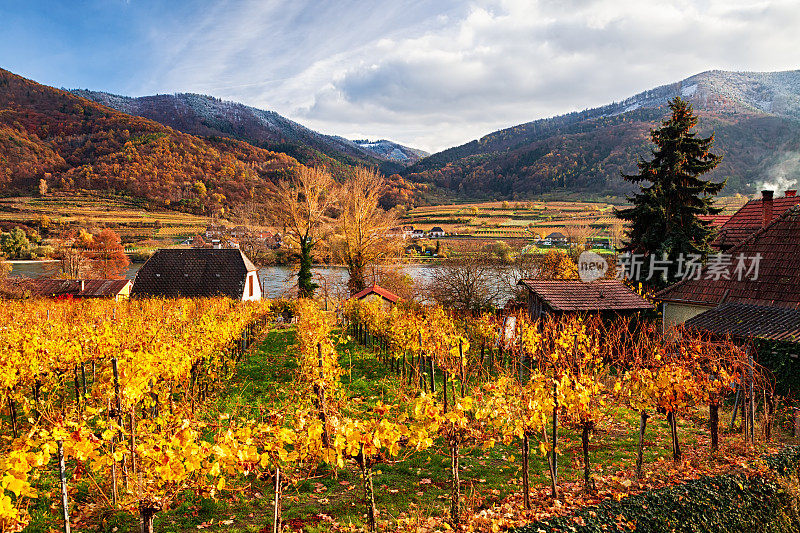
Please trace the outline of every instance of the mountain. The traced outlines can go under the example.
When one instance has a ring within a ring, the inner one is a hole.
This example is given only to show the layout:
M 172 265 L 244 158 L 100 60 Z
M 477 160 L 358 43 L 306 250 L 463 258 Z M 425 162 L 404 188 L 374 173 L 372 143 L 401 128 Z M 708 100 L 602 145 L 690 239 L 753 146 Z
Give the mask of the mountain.
M 70 93 L 40 84 L 0 69 L 0 192 L 4 195 L 33 195 L 40 189 L 40 179 L 48 189 L 100 191 L 143 198 L 154 205 L 208 214 L 263 201 L 270 182 L 293 175 L 300 164 L 287 154 L 273 152 L 230 138 L 202 139 L 176 130 L 151 120 L 126 114 Z
M 273 111 L 262 110 L 239 103 L 226 101 L 210 96 L 188 93 L 157 95 L 133 98 L 103 92 L 75 89 L 72 93 L 131 115 L 136 115 L 156 121 L 182 132 L 202 137 L 226 137 L 241 140 L 262 148 L 287 153 L 305 164 L 335 164 L 379 166 L 387 175 L 399 171 L 406 165 L 417 161 L 423 153 L 386 141 L 378 141 L 396 147 L 396 151 L 368 145 L 364 146 L 341 137 L 321 134 L 286 118 Z
M 621 179 L 620 172 L 633 173 L 638 157 L 650 155 L 649 130 L 667 116 L 667 100 L 679 96 L 690 101 L 699 117 L 698 129 L 701 135 L 715 134 L 715 152 L 724 155 L 722 163 L 711 174 L 712 180 L 728 179 L 724 194 L 740 193 L 753 194 L 765 182 L 797 180 L 800 176 L 800 70 L 772 73 L 708 71 L 673 84 L 662 86 L 605 106 L 523 124 L 489 134 L 478 140 L 431 155 L 410 166 L 404 173 L 411 181 L 431 185 L 448 194 L 492 198 L 520 198 L 541 194 L 564 197 L 579 195 L 586 197 L 620 196 L 632 192 L 635 187 Z
M 371 140 L 355 140 L 354 143 L 363 148 L 372 152 L 385 159 L 398 162 L 402 164 L 412 164 L 429 155 L 427 152 L 417 149 L 412 148 L 387 140 L 369 141 Z

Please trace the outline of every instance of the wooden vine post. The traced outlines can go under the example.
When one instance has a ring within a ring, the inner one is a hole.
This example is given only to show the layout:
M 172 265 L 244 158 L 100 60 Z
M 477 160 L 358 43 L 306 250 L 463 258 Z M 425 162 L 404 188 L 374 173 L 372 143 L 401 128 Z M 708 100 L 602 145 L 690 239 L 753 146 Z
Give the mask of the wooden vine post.
M 60 439 L 57 443 L 58 463 L 59 471 L 63 518 L 63 527 L 64 533 L 70 533 L 71 529 L 70 526 L 69 505 L 67 483 L 65 467 L 65 461 L 63 447 L 63 443 Z
M 281 469 L 276 464 L 274 486 L 274 499 L 273 522 L 273 527 L 272 529 L 273 533 L 280 533 L 282 520 L 281 505 Z
M 450 513 L 451 525 L 454 530 L 458 531 L 460 527 L 460 487 L 459 464 L 459 442 L 457 436 L 453 435 L 450 439 L 451 459 L 451 474 L 452 478 L 451 497 L 451 506 Z
M 321 341 L 317 344 L 318 358 L 319 381 L 313 385 L 316 398 L 317 408 L 319 412 L 319 418 L 323 426 L 323 434 L 322 432 L 323 444 L 325 447 L 329 447 L 330 443 L 327 424 L 327 419 L 325 409 L 325 392 L 322 384 L 324 379 L 324 373 L 322 347 Z
M 364 490 L 364 498 L 367 509 L 368 531 L 372 532 L 376 531 L 376 518 L 377 512 L 374 494 L 374 489 L 371 468 L 368 462 L 368 458 L 365 456 L 363 444 L 361 443 L 357 461 L 361 471 Z

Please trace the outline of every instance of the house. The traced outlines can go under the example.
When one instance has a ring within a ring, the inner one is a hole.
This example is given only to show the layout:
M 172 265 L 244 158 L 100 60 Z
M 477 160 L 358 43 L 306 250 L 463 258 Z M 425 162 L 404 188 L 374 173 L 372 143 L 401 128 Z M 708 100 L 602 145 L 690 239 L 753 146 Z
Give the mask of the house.
M 390 307 L 396 304 L 401 298 L 395 294 L 388 290 L 376 285 L 374 285 L 361 290 L 352 296 L 350 298 L 365 301 L 372 301 L 376 300 L 381 302 L 387 306 Z
M 761 199 L 751 200 L 725 221 L 719 228 L 718 235 L 711 245 L 715 248 L 724 252 L 729 250 L 765 226 L 791 208 L 800 204 L 800 199 L 797 195 L 795 190 L 787 190 L 784 197 L 778 198 L 773 198 L 774 194 L 772 190 L 763 190 Z M 713 219 L 710 224 L 714 225 Z
M 432 238 L 438 238 L 443 237 L 446 235 L 444 230 L 440 227 L 434 227 L 429 231 L 429 236 Z
M 142 267 L 137 274 L 131 293 L 132 297 L 203 297 L 226 296 L 235 300 L 260 300 L 262 296 L 262 288 L 257 273 L 257 267 L 238 249 L 193 248 L 195 249 L 159 249 Z
M 544 237 L 543 244 L 547 246 L 554 245 L 565 245 L 568 241 L 567 237 L 563 234 L 559 232 L 553 232 Z
M 231 237 L 236 238 L 242 238 L 247 236 L 248 234 L 248 229 L 244 226 L 240 225 L 233 228 L 230 233 Z
M 636 293 L 621 281 L 604 279 L 588 282 L 577 280 L 548 280 L 522 279 L 517 284 L 527 289 L 527 308 L 532 320 L 549 315 L 556 315 L 574 313 L 600 313 L 606 315 L 627 314 L 654 309 L 654 305 Z
M 402 230 L 403 236 L 404 239 L 411 238 L 414 230 L 414 226 L 412 225 L 404 225 L 406 226 L 402 226 Z
M 111 299 L 118 301 L 129 297 L 133 283 L 127 279 L 73 279 L 39 278 L 34 279 L 26 278 L 8 278 L 5 282 L 21 296 L 69 299 L 102 298 Z
M 425 232 L 423 230 L 419 229 L 414 229 L 411 234 L 411 238 L 413 239 L 422 238 L 425 236 Z
M 750 328 L 755 332 L 793 316 L 780 310 L 800 310 L 800 270 L 797 263 L 800 258 L 800 204 L 788 210 L 726 252 L 711 257 L 706 265 L 696 275 L 678 282 L 657 293 L 656 297 L 662 301 L 664 328 L 683 323 L 692 325 L 721 324 L 713 328 L 720 331 L 726 328 L 733 330 L 736 322 L 738 328 Z

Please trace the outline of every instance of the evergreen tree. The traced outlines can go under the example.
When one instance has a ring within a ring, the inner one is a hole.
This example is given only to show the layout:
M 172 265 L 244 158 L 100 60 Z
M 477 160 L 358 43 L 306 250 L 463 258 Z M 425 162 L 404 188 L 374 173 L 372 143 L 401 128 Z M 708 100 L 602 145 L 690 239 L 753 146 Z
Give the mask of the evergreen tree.
M 651 277 L 650 282 L 657 286 L 680 279 L 684 266 L 678 262 L 682 254 L 685 260 L 692 254 L 706 256 L 715 231 L 708 222 L 702 221 L 698 216 L 718 214 L 720 210 L 713 207 L 713 197 L 724 187 L 725 183 L 714 183 L 699 177 L 717 167 L 722 157 L 709 152 L 713 148 L 714 135 L 700 139 L 693 130 L 698 120 L 690 103 L 677 97 L 669 102 L 671 116 L 662 123 L 661 127 L 651 130 L 650 137 L 656 148 L 652 150 L 652 161 L 640 159 L 638 163 L 639 174 L 622 176 L 625 180 L 640 185 L 640 192 L 627 199 L 634 205 L 626 209 L 615 209 L 615 215 L 629 224 L 621 251 L 644 255 L 641 280 Z M 661 261 L 665 254 L 669 262 L 665 280 L 662 276 L 667 263 L 653 263 L 653 270 L 650 274 L 651 259 Z

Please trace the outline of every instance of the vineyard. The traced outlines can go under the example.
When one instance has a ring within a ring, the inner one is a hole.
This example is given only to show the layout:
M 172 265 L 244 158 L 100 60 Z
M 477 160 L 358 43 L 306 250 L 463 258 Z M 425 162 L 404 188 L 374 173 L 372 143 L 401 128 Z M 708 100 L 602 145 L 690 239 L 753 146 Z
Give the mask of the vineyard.
M 280 525 L 297 530 L 496 531 L 571 512 L 580 507 L 706 474 L 761 471 L 757 458 L 779 431 L 769 378 L 740 347 L 685 331 L 665 338 L 654 325 L 575 318 L 532 322 L 521 316 L 502 324 L 494 315 L 458 317 L 439 307 L 393 307 L 349 301 L 336 313 L 324 312 L 312 301 L 235 304 L 226 300 L 10 303 L 2 308 L 1 381 L 5 392 L 0 463 L 0 529 L 8 532 L 41 525 L 46 513 L 52 527 L 82 529 L 110 528 L 109 516 L 127 515 L 144 530 L 178 531 L 188 527 L 177 514 L 217 501 L 229 503 L 197 528 L 279 531 Z M 255 360 L 254 349 L 281 337 L 269 363 Z M 736 430 L 719 420 L 735 396 Z M 296 326 L 282 324 L 292 316 Z

